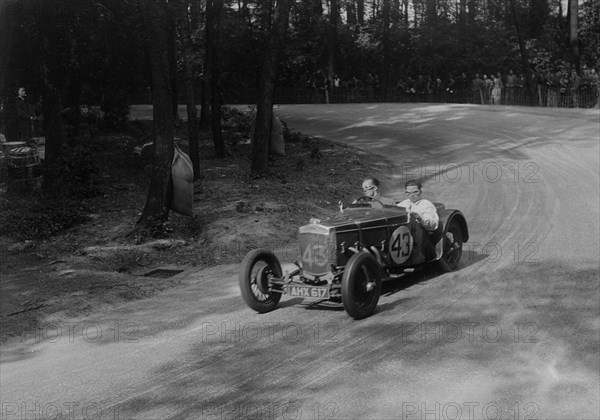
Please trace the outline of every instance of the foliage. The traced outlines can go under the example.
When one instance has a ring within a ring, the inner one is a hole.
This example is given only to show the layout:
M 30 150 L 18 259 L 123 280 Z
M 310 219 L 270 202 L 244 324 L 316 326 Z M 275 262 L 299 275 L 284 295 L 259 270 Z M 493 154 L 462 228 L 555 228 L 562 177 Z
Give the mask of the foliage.
M 95 181 L 98 174 L 97 160 L 90 143 L 83 142 L 79 139 L 73 139 L 71 142 L 63 146 L 62 154 L 57 163 L 57 173 L 59 177 L 61 190 L 60 193 L 73 198 L 85 198 L 97 195 L 99 191 Z
M 239 109 L 227 106 L 222 106 L 222 124 L 224 128 L 230 128 L 236 131 L 245 133 L 249 133 L 254 119 L 255 115 L 254 113 L 240 111 Z
M 335 71 L 344 82 L 355 76 L 364 81 L 368 71 L 395 85 L 399 78 L 426 74 L 445 80 L 462 72 L 487 74 L 512 68 L 518 72 L 523 70 L 509 1 L 463 2 L 444 0 L 433 2 L 410 0 L 406 2 L 386 1 L 366 2 L 362 24 L 347 18 L 356 12 L 356 1 L 339 1 L 340 17 L 336 29 Z M 66 2 L 53 17 L 53 24 L 60 35 L 59 56 L 63 85 L 63 106 L 68 107 L 77 102 L 101 105 L 105 116 L 105 126 L 116 127 L 127 119 L 128 103 L 148 100 L 149 94 L 148 34 L 142 28 L 144 23 L 139 9 L 144 3 L 114 0 L 94 1 Z M 226 103 L 254 102 L 272 9 L 272 2 L 247 0 L 242 2 L 225 1 L 221 25 L 222 88 Z M 320 0 L 301 0 L 293 3 L 285 51 L 280 60 L 279 85 L 302 86 L 318 72 L 326 74 L 330 61 L 328 48 L 330 29 L 328 4 Z M 537 68 L 569 58 L 567 7 L 559 8 L 559 2 L 547 0 L 515 0 L 518 17 L 532 67 Z M 25 75 L 21 82 L 32 86 L 31 95 L 35 97 L 40 73 L 36 58 L 38 54 L 36 20 L 31 12 L 41 0 L 20 0 L 22 13 L 17 17 L 21 25 L 15 26 L 10 42 L 23 47 L 10 49 L 10 61 L 16 65 L 15 74 Z M 585 0 L 580 7 L 579 27 L 581 63 L 590 66 L 598 66 L 600 2 Z M 196 86 L 203 74 L 204 16 L 200 2 L 190 2 L 189 16 L 192 24 Z M 392 7 L 388 28 L 384 26 L 383 11 L 385 3 Z M 389 53 L 384 52 L 385 44 L 389 46 Z M 459 6 L 465 4 L 464 15 Z
M 600 67 L 600 2 L 593 0 L 586 0 L 580 8 L 580 30 L 579 35 L 580 43 L 582 46 L 582 63 L 586 64 L 589 67 Z
M 69 228 L 88 220 L 87 210 L 80 200 L 65 197 L 57 198 L 39 197 L 41 198 L 12 196 L 2 198 L 1 202 L 2 212 L 0 212 L 0 234 L 20 240 L 43 239 L 51 237 Z

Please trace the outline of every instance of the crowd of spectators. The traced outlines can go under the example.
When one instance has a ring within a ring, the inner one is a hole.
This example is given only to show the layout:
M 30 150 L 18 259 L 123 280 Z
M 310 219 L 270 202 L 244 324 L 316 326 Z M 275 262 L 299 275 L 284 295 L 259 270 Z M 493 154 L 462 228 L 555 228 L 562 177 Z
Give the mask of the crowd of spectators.
M 382 84 L 378 75 L 369 72 L 363 77 L 352 76 L 342 81 L 336 73 L 331 80 L 325 71 L 318 71 L 313 74 L 304 76 L 304 86 L 301 90 L 300 97 L 290 99 L 294 102 L 328 103 L 333 102 L 377 102 L 381 101 L 404 102 L 438 102 L 471 103 L 485 105 L 533 105 L 551 107 L 591 108 L 598 105 L 600 87 L 599 76 L 595 69 L 584 67 L 580 72 L 565 65 L 555 68 L 549 68 L 532 73 L 529 85 L 523 72 L 517 74 L 511 69 L 493 74 L 475 73 L 472 77 L 463 72 L 455 77 L 452 73 L 440 77 L 423 74 L 412 76 L 399 76 L 394 83 L 388 83 L 387 91 L 382 92 Z M 293 94 L 290 89 L 283 89 L 283 96 Z M 287 101 L 285 96 L 281 102 Z

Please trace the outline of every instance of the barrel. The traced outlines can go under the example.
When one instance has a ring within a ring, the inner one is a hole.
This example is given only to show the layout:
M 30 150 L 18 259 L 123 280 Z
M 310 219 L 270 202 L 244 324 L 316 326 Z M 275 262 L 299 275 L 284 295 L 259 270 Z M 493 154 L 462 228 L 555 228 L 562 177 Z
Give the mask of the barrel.
M 8 142 L 2 143 L 2 153 L 3 151 L 6 156 L 12 148 L 22 147 L 26 146 L 26 142 L 15 141 L 13 142 Z
M 7 187 L 10 192 L 25 192 L 37 190 L 41 187 L 42 175 L 42 170 L 38 153 L 36 147 L 28 147 L 16 147 L 9 149 L 7 157 L 7 172 L 8 178 Z

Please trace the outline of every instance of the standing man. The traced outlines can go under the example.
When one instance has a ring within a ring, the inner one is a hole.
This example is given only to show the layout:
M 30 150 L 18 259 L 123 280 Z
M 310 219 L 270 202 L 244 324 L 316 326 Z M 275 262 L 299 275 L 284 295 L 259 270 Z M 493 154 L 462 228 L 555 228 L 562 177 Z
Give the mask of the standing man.
M 32 121 L 31 121 L 34 117 L 32 110 L 28 103 L 26 101 L 26 91 L 24 87 L 20 87 L 18 90 L 18 96 L 15 103 L 17 117 L 18 121 L 18 141 L 26 142 L 27 145 L 29 145 L 31 140 L 31 131 Z
M 514 105 L 515 91 L 515 90 L 517 83 L 517 78 L 512 69 L 510 69 L 508 74 L 506 77 L 506 104 L 509 105 Z
M 571 78 L 571 88 L 573 104 L 573 108 L 580 108 L 580 89 L 582 85 L 582 79 L 575 68 L 574 70 L 573 68 Z

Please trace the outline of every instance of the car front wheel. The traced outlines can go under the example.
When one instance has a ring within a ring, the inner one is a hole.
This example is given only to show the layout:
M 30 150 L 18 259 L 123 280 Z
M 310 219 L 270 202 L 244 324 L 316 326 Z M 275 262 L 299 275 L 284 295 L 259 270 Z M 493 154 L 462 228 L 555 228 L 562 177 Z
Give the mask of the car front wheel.
M 282 278 L 282 272 L 281 266 L 276 256 L 270 251 L 262 249 L 256 249 L 248 253 L 245 257 L 242 263 L 239 275 L 239 284 L 243 299 L 249 307 L 260 313 L 268 312 L 276 308 L 281 298 L 281 293 L 277 292 L 269 291 L 269 282 L 270 278 Z
M 381 269 L 378 262 L 371 254 L 364 252 L 359 252 L 352 256 L 349 260 L 344 270 L 342 278 L 342 300 L 344 307 L 350 316 L 356 319 L 361 319 L 370 316 L 376 308 L 381 292 Z

